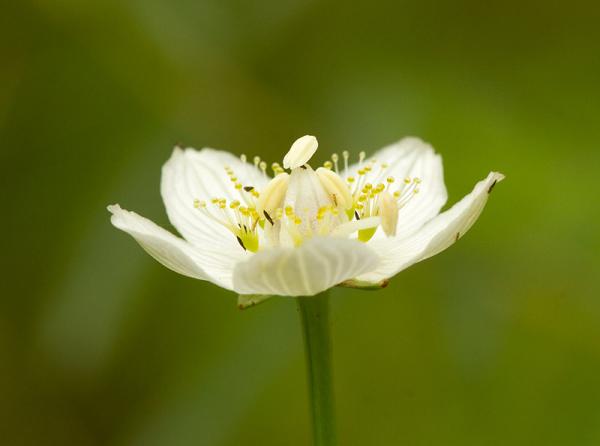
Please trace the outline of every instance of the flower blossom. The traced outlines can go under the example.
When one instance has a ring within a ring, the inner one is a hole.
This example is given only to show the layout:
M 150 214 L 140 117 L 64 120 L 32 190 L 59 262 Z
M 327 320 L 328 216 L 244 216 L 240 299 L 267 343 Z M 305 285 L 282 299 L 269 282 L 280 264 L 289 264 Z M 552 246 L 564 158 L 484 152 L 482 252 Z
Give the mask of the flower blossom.
M 154 258 L 168 268 L 185 276 L 208 281 L 239 294 L 239 306 L 246 307 L 274 295 L 289 296 L 311 296 L 338 285 L 362 288 L 381 288 L 397 273 L 446 249 L 464 235 L 481 213 L 495 184 L 505 177 L 495 171 L 476 184 L 473 190 L 451 208 L 440 213 L 447 199 L 441 158 L 430 145 L 417 138 L 409 137 L 382 149 L 369 158 L 361 151 L 356 164 L 350 164 L 350 153 L 333 154 L 323 166 L 313 169 L 308 163 L 318 148 L 317 138 L 307 135 L 296 140 L 282 161 L 269 166 L 257 156 L 250 160 L 244 155 L 237 157 L 227 152 L 207 148 L 200 150 L 175 148 L 162 170 L 161 193 L 170 222 L 184 238 L 178 237 L 138 214 L 123 209 L 117 204 L 108 207 L 113 225 L 131 235 Z M 274 175 L 269 177 L 268 166 Z

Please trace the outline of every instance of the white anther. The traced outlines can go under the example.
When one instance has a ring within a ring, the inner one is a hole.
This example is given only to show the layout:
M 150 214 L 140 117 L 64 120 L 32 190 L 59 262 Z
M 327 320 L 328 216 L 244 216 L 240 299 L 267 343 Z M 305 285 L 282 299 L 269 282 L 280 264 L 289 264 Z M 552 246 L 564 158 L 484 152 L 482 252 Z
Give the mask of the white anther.
M 289 176 L 287 173 L 280 173 L 271 180 L 260 194 L 257 205 L 257 211 L 262 218 L 263 216 L 264 211 L 271 213 L 281 206 L 288 188 Z
M 295 169 L 307 163 L 317 150 L 318 146 L 318 140 L 313 136 L 305 135 L 294 142 L 283 160 L 283 167 L 287 169 Z
M 397 201 L 389 192 L 385 191 L 381 195 L 380 213 L 381 219 L 381 226 L 387 236 L 395 236 L 397 228 L 399 210 Z
M 324 188 L 330 196 L 334 197 L 334 204 L 343 208 L 344 209 L 349 209 L 352 205 L 353 202 L 349 187 L 336 173 L 326 168 L 321 167 L 316 170 L 316 174 Z

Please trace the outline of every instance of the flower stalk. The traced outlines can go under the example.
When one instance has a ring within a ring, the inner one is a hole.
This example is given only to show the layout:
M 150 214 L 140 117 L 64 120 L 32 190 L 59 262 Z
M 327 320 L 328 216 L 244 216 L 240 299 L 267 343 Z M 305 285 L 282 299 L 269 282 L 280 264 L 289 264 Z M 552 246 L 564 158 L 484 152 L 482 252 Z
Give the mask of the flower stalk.
M 331 343 L 329 321 L 329 294 L 325 292 L 313 297 L 299 297 L 297 301 L 302 325 L 307 367 L 309 397 L 310 403 L 314 446 L 334 446 L 336 442 L 334 411 L 334 396 L 331 353 Z

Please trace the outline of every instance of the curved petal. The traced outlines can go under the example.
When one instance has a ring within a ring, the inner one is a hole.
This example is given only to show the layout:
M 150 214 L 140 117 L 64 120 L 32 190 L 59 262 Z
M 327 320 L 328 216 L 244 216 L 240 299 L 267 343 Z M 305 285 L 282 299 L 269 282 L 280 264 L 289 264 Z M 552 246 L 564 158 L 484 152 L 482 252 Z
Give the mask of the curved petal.
M 373 184 L 385 181 L 387 177 L 391 176 L 395 178 L 394 186 L 400 184 L 407 177 L 420 179 L 419 192 L 403 207 L 399 211 L 397 236 L 403 238 L 411 235 L 428 221 L 437 215 L 447 200 L 447 191 L 444 183 L 442 159 L 429 144 L 416 137 L 406 137 L 396 143 L 384 147 L 363 162 L 363 165 L 375 160 L 377 162 L 367 180 Z M 360 165 L 354 165 L 349 168 L 350 175 L 356 175 Z M 385 237 L 382 231 L 378 231 L 373 240 Z M 382 169 L 379 164 L 384 163 L 388 166 Z M 398 189 L 392 186 L 392 190 Z
M 374 251 L 381 255 L 381 261 L 377 269 L 364 275 L 358 277 L 358 280 L 369 282 L 378 282 L 384 279 L 389 278 L 413 264 L 426 259 L 446 249 L 466 233 L 480 215 L 495 184 L 505 178 L 501 173 L 491 172 L 487 178 L 477 183 L 472 191 L 450 209 L 435 218 L 426 224 L 410 238 L 395 238 L 374 241 L 368 244 Z
M 315 238 L 308 241 L 298 248 L 275 248 L 259 252 L 247 261 L 239 263 L 235 268 L 233 278 L 234 289 L 241 294 L 254 294 L 296 296 L 309 296 L 317 294 L 344 281 L 373 269 L 378 262 L 378 257 L 373 251 L 360 242 L 353 240 L 330 238 Z
M 208 201 L 212 198 L 225 198 L 229 200 L 237 199 L 241 201 L 240 192 L 235 189 L 225 170 L 226 165 L 231 168 L 240 182 L 245 186 L 262 187 L 268 182 L 266 176 L 253 165 L 244 162 L 230 153 L 206 148 L 199 151 L 189 148 L 184 150 L 176 147 L 171 157 L 162 168 L 161 193 L 169 219 L 173 225 L 187 241 L 203 249 L 227 249 L 234 248 L 242 256 L 244 251 L 237 244 L 235 237 L 224 227 L 197 210 L 194 206 L 194 200 L 198 199 Z
M 147 219 L 135 213 L 123 209 L 118 205 L 112 205 L 107 208 L 112 214 L 111 221 L 114 226 L 132 236 L 141 246 L 147 252 L 159 262 L 168 268 L 180 274 L 197 279 L 210 281 L 226 289 L 232 289 L 232 276 L 233 266 L 236 260 L 225 250 L 218 251 L 202 250 L 179 238 Z

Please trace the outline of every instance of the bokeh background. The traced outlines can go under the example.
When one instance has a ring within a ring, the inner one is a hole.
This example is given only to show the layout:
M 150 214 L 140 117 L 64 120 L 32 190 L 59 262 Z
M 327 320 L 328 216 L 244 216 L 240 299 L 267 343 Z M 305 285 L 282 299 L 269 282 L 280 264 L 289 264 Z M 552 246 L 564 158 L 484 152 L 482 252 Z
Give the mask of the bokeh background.
M 387 289 L 376 294 L 336 288 L 332 298 L 335 368 L 340 445 L 596 445 L 600 443 L 600 296 L 599 268 L 600 10 L 595 1 L 403 2 L 173 0 L 3 1 L 0 17 L 0 105 L 2 273 L 0 307 L 0 445 L 152 446 L 157 445 L 307 445 L 310 437 L 301 336 L 294 300 L 281 298 L 244 312 L 236 309 L 236 296 L 209 284 L 180 277 L 157 264 L 126 235 L 111 227 L 105 206 L 116 201 L 170 228 L 158 193 L 160 168 L 175 143 L 221 148 L 277 161 L 295 138 L 307 133 L 318 135 L 322 152 L 374 150 L 405 135 L 420 135 L 443 153 L 451 204 L 494 168 L 506 174 L 474 229 L 451 249 L 398 275 Z

